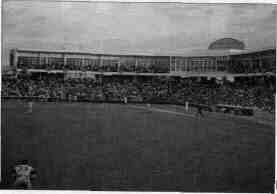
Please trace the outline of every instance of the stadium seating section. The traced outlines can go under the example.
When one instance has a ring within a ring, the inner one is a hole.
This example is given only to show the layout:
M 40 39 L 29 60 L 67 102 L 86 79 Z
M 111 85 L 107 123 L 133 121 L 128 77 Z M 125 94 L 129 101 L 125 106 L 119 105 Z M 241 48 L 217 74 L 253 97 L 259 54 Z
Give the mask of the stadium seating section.
M 187 101 L 193 104 L 215 105 L 222 104 L 237 106 L 256 107 L 270 112 L 274 111 L 275 95 L 275 76 L 265 76 L 257 78 L 249 77 L 251 78 L 244 77 L 237 79 L 233 82 L 227 81 L 219 82 L 215 79 L 206 79 L 167 77 L 149 76 L 100 76 L 93 79 L 65 79 L 62 77 L 51 75 L 53 76 L 41 76 L 33 77 L 27 76 L 23 77 L 2 79 L 2 97 L 29 97 L 38 98 L 46 100 L 81 101 L 94 101 L 117 102 L 123 102 L 123 98 L 127 96 L 128 102 L 145 103 L 143 102 L 158 103 L 183 104 Z

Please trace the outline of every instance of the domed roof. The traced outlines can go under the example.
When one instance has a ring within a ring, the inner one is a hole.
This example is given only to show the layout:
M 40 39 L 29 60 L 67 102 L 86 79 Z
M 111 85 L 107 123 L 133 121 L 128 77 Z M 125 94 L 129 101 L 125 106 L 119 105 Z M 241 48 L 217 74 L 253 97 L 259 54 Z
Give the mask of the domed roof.
M 227 50 L 231 49 L 242 50 L 246 47 L 245 46 L 243 42 L 232 38 L 224 38 L 217 40 L 210 44 L 208 49 L 212 49 Z

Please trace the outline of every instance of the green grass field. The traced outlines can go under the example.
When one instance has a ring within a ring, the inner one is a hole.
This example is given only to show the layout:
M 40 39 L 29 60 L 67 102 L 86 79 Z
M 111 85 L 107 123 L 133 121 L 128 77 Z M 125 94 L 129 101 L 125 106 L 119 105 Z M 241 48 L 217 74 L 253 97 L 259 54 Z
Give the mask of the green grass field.
M 197 118 L 191 113 L 184 113 L 183 107 L 175 108 L 164 105 L 155 107 L 151 110 L 147 110 L 145 105 L 101 104 L 77 103 L 44 103 L 34 102 L 33 113 L 27 113 L 27 103 L 16 101 L 2 101 L 1 123 L 2 131 L 2 187 L 7 189 L 10 182 L 8 171 L 18 160 L 28 159 L 38 172 L 38 177 L 34 184 L 34 189 L 126 190 L 179 191 L 194 192 L 198 191 L 215 192 L 273 192 L 274 176 L 274 139 L 275 135 L 274 127 L 236 117 L 217 114 L 209 115 L 203 118 Z M 162 112 L 158 110 L 171 110 Z

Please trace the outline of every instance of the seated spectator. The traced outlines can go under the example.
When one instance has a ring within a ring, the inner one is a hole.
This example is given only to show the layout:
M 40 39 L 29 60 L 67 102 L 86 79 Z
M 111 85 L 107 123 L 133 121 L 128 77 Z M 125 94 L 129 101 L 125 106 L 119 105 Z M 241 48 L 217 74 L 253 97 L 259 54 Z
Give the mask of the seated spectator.
M 253 81 L 249 82 L 237 81 L 233 83 L 226 83 L 220 84 L 213 81 L 205 82 L 201 82 L 195 81 L 191 78 L 184 79 L 176 78 L 167 79 L 159 77 L 151 78 L 139 78 L 139 80 L 132 78 L 127 78 L 122 76 L 118 77 L 104 77 L 102 81 L 98 79 L 69 79 L 65 80 L 61 78 L 45 76 L 40 79 L 22 77 L 15 79 L 3 79 L 2 84 L 2 97 L 38 97 L 44 99 L 66 100 L 75 101 L 77 100 L 82 101 L 92 100 L 120 101 L 125 97 L 133 101 L 147 102 L 151 101 L 169 103 L 183 103 L 188 100 L 190 103 L 211 105 L 218 104 L 224 104 L 245 106 L 256 107 L 268 111 L 273 112 L 275 108 L 275 85 L 274 81 L 267 81 L 267 77 L 264 78 L 266 82 Z

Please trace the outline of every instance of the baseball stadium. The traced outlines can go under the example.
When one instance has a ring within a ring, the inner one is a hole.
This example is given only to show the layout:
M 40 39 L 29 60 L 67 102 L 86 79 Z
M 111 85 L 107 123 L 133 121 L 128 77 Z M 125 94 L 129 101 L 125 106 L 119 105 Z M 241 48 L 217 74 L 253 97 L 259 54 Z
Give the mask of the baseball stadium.
M 246 49 L 247 45 L 242 41 L 231 37 L 225 37 L 212 41 L 204 48 L 205 52 L 196 52 L 188 54 L 163 55 L 127 53 L 89 52 L 66 50 L 13 48 L 9 49 L 9 68 L 2 70 L 1 101 L 1 141 L 2 145 L 1 188 L 14 189 L 14 177 L 10 175 L 14 165 L 26 159 L 38 174 L 32 182 L 32 189 L 78 190 L 141 191 L 227 192 L 274 192 L 275 125 L 276 48 L 256 49 Z

